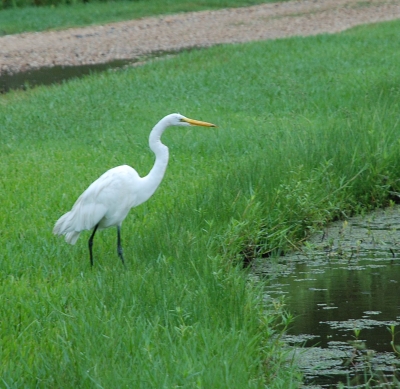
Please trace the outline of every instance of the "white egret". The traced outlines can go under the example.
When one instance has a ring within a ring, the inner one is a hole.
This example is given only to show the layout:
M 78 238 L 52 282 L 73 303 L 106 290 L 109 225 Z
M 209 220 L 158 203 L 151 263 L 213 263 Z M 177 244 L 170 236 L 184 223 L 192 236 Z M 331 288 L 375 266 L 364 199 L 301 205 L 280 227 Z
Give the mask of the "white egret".
M 122 249 L 120 231 L 122 223 L 131 208 L 139 205 L 148 200 L 154 193 L 162 181 L 168 163 L 169 155 L 168 147 L 163 144 L 160 139 L 166 128 L 170 126 L 194 126 L 217 127 L 213 124 L 187 118 L 177 113 L 166 116 L 157 123 L 152 130 L 149 137 L 149 147 L 154 152 L 156 159 L 153 167 L 147 176 L 141 178 L 131 166 L 123 165 L 110 169 L 102 175 L 87 188 L 77 200 L 70 211 L 63 215 L 54 226 L 53 233 L 59 235 L 65 235 L 66 243 L 75 244 L 82 230 L 93 230 L 88 242 L 91 266 L 93 266 L 93 258 L 92 249 L 94 236 L 97 230 L 117 226 L 117 253 L 124 265 L 124 259 Z

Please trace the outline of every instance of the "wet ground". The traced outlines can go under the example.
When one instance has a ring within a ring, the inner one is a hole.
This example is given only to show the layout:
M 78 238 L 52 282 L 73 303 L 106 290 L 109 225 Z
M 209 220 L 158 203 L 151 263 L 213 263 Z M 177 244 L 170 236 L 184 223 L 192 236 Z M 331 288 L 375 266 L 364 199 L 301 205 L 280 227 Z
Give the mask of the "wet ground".
M 13 74 L 8 74 L 8 73 L 0 75 L 0 94 L 9 92 L 11 90 L 24 90 L 41 85 L 50 85 L 60 83 L 76 78 L 80 78 L 90 74 L 115 69 L 120 69 L 126 66 L 132 65 L 134 61 L 130 60 L 118 60 L 107 63 L 101 64 L 74 66 L 56 66 L 48 68 L 47 67 Z
M 269 263 L 259 264 L 257 274 L 267 280 L 266 300 L 279 300 L 283 297 L 288 310 L 296 317 L 286 338 L 287 343 L 292 347 L 291 355 L 300 364 L 305 377 L 305 388 L 337 388 L 341 382 L 345 387 L 370 388 L 400 388 L 400 206 L 378 211 L 363 217 L 358 217 L 334 223 L 316 235 L 307 243 L 302 251 L 276 260 L 274 264 Z M 399 345 L 398 353 L 392 348 Z
M 65 66 L 67 65 L 46 67 L 13 73 L 6 73 L 0 74 L 0 94 L 6 93 L 12 90 L 25 90 L 42 85 L 46 86 L 65 82 L 69 80 L 83 77 L 91 74 L 108 71 L 117 71 L 130 67 L 142 65 L 151 60 L 161 59 L 175 55 L 180 52 L 171 50 L 169 51 L 156 51 L 150 54 L 141 56 L 134 59 L 123 60 L 119 59 L 104 63 L 74 66 Z M 185 51 L 191 51 L 189 49 Z

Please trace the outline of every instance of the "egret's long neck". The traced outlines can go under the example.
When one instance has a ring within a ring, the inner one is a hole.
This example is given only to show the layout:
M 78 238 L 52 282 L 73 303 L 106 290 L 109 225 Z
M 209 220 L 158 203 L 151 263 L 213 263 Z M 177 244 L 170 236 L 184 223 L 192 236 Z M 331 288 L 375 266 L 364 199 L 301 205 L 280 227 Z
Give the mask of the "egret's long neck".
M 155 191 L 161 182 L 165 173 L 166 168 L 168 163 L 169 155 L 168 147 L 161 143 L 161 136 L 167 127 L 167 125 L 162 119 L 153 129 L 150 134 L 149 139 L 149 144 L 150 148 L 154 153 L 156 158 L 155 163 L 149 174 L 145 177 L 146 183 L 151 194 Z

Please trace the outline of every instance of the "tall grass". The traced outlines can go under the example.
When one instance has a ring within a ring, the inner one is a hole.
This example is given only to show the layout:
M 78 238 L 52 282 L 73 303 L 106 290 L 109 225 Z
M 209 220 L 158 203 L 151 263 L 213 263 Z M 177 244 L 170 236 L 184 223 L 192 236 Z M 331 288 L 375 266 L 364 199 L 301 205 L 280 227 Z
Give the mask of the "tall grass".
M 40 31 L 114 22 L 173 13 L 248 6 L 261 3 L 272 2 L 272 0 L 198 0 L 194 1 L 182 0 L 157 0 L 135 1 L 128 0 L 110 1 L 104 1 L 56 0 L 3 0 L 0 4 L 0 35 L 12 34 L 30 31 Z
M 293 248 L 314 228 L 345 213 L 353 213 L 387 204 L 399 187 L 400 170 L 398 48 L 396 37 L 399 22 L 360 27 L 343 34 L 225 46 L 190 52 L 133 69 L 93 76 L 56 86 L 0 96 L 1 173 L 0 266 L 1 374 L 4 387 L 207 388 L 298 388 L 296 371 L 284 363 L 284 353 L 279 344 L 279 332 L 289 321 L 279 307 L 264 306 L 260 289 L 247 280 L 238 262 L 256 256 L 266 256 Z M 130 213 L 122 228 L 127 270 L 123 269 L 116 253 L 116 231 L 107 229 L 97 235 L 94 248 L 95 268 L 90 271 L 86 232 L 74 247 L 51 235 L 53 223 L 94 179 L 110 167 L 126 163 L 132 164 L 142 176 L 150 170 L 154 159 L 147 145 L 148 132 L 158 119 L 176 110 L 188 116 L 217 123 L 218 129 L 170 129 L 162 136 L 172 155 L 165 179 L 153 198 Z

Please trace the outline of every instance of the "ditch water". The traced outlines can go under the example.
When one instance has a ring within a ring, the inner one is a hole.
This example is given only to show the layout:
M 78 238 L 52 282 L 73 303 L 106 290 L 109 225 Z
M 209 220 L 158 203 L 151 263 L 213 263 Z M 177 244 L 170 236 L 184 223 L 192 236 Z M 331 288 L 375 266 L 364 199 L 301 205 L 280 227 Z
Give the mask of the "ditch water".
M 296 318 L 284 339 L 290 347 L 290 355 L 300 366 L 304 375 L 304 388 L 337 388 L 341 382 L 344 388 L 400 388 L 400 355 L 393 351 L 390 328 L 394 325 L 394 345 L 400 345 L 400 206 L 378 211 L 364 217 L 357 217 L 334 223 L 311 239 L 300 252 L 277 259 L 275 264 L 257 264 L 256 274 L 267 281 L 265 300 L 283 300 L 288 311 Z
M 124 68 L 141 64 L 151 59 L 164 58 L 183 51 L 189 51 L 192 49 L 186 49 L 182 50 L 162 50 L 144 54 L 135 58 L 123 60 L 116 60 L 105 63 L 85 65 L 75 66 L 60 66 L 46 67 L 17 73 L 0 75 L 0 94 L 6 93 L 12 90 L 24 90 L 41 85 L 50 85 L 64 82 L 71 79 L 83 77 L 90 74 L 113 70 L 124 69 Z
M 6 74 L 0 75 L 0 93 L 6 93 L 12 90 L 25 90 L 40 85 L 50 85 L 63 82 L 70 79 L 79 78 L 90 74 L 109 70 L 122 68 L 134 64 L 135 60 L 116 60 L 111 62 L 100 64 L 73 66 L 57 66 L 44 68 L 11 74 Z

